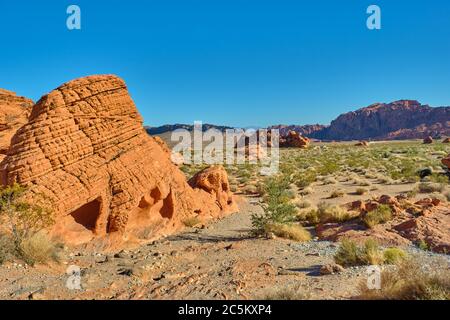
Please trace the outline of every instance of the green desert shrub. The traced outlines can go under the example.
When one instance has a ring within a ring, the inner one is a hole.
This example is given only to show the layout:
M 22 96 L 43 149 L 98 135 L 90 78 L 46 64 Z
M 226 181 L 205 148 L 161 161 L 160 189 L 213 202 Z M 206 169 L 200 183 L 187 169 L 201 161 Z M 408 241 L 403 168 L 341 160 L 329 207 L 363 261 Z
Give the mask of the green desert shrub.
M 407 253 L 403 250 L 399 248 L 393 247 L 384 250 L 383 254 L 384 258 L 384 262 L 387 264 L 396 264 L 405 259 L 408 257 Z
M 377 208 L 365 214 L 362 219 L 364 223 L 368 228 L 372 228 L 376 225 L 384 223 L 392 219 L 392 212 L 391 208 L 387 205 L 379 205 Z
M 363 246 L 359 246 L 353 241 L 346 239 L 344 239 L 340 244 L 339 248 L 334 257 L 335 262 L 343 266 L 373 265 L 378 265 L 384 263 L 384 259 L 383 252 L 379 247 L 375 240 L 371 239 L 366 240 Z
M 345 266 L 355 266 L 365 264 L 361 262 L 361 251 L 357 244 L 350 240 L 345 239 L 341 241 L 341 242 L 337 252 L 334 257 L 335 262 L 340 265 Z
M 302 189 L 307 187 L 317 180 L 317 174 L 313 171 L 306 171 L 308 172 L 303 172 L 296 174 L 294 178 L 294 182 L 297 186 L 298 187 Z
M 279 224 L 287 224 L 293 222 L 296 217 L 297 209 L 294 204 L 290 203 L 290 196 L 287 191 L 289 190 L 289 180 L 284 177 L 277 177 L 273 178 L 268 178 L 264 187 L 266 194 L 263 205 L 264 214 L 252 214 L 251 218 L 253 227 L 252 232 L 257 235 L 265 234 L 268 225 Z
M 429 251 L 430 249 L 430 247 L 427 242 L 426 242 L 422 239 L 420 239 L 417 243 L 417 247 L 420 249 L 425 251 Z
M 35 199 L 35 203 L 32 204 L 24 200 L 23 196 L 27 189 L 17 184 L 0 188 L 0 218 L 4 226 L 4 230 L 1 235 L 2 241 L 4 245 L 1 254 L 4 258 L 8 256 L 18 258 L 31 265 L 35 263 L 45 263 L 51 260 L 56 260 L 58 246 L 49 239 L 44 230 L 53 223 L 50 210 L 44 206 L 39 204 L 39 200 Z
M 363 253 L 362 257 L 366 264 L 369 265 L 380 265 L 384 263 L 384 253 L 380 248 L 378 244 L 375 240 L 371 239 L 369 239 L 365 241 L 363 248 Z

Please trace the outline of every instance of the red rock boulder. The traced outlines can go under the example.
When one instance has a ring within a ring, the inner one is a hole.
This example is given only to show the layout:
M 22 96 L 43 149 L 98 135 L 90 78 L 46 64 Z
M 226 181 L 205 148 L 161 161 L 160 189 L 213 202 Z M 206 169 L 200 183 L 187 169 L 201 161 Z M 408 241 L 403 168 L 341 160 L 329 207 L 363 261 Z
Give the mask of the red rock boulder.
M 306 148 L 308 147 L 310 143 L 310 139 L 306 137 L 301 136 L 300 134 L 295 131 L 289 131 L 288 134 L 280 138 L 280 147 L 285 147 L 302 148 Z
M 446 165 L 449 170 L 450 168 L 450 153 L 445 159 L 444 157 L 441 161 L 443 165 L 444 163 L 445 167 Z
M 223 167 L 218 165 L 216 166 L 212 166 L 201 171 L 196 174 L 189 180 L 189 184 L 192 188 L 196 188 L 201 189 L 214 196 L 216 202 L 219 207 L 223 210 L 236 210 L 236 206 L 230 187 L 227 173 Z
M 433 139 L 431 136 L 427 136 L 427 137 L 423 139 L 423 144 L 432 144 L 434 140 Z

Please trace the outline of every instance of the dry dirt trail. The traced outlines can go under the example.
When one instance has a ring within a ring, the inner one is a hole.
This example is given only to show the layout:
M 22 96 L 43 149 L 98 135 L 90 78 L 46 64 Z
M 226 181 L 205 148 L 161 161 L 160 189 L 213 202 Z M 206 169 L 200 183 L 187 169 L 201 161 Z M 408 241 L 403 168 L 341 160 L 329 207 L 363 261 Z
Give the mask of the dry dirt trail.
M 252 213 L 262 211 L 257 198 L 240 201 L 240 212 L 200 228 L 188 228 L 182 232 L 132 250 L 108 254 L 81 251 L 79 252 L 66 250 L 61 265 L 30 267 L 17 264 L 6 264 L 0 267 L 0 299 L 253 299 L 264 298 L 276 292 L 296 290 L 298 297 L 317 299 L 350 299 L 357 294 L 359 284 L 365 280 L 367 270 L 363 267 L 348 268 L 340 274 L 326 275 L 319 275 L 320 265 L 331 263 L 338 245 L 324 241 L 313 241 L 302 243 L 281 239 L 256 239 L 249 236 Z M 69 277 L 65 272 L 71 264 L 81 268 L 80 289 L 67 289 L 67 283 Z

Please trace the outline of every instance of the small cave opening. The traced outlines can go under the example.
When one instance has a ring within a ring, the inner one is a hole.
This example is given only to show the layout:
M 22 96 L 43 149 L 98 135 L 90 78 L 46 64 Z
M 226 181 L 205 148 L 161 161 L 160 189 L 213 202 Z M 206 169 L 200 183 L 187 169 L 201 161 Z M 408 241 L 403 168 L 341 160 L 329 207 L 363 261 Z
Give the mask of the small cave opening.
M 95 200 L 90 202 L 86 204 L 74 211 L 70 214 L 76 222 L 92 232 L 96 231 L 97 222 L 101 212 L 101 202 L 99 198 Z
M 174 212 L 174 204 L 172 192 L 170 192 L 168 196 L 163 200 L 163 204 L 161 209 L 160 212 L 161 216 L 164 218 L 172 219 Z

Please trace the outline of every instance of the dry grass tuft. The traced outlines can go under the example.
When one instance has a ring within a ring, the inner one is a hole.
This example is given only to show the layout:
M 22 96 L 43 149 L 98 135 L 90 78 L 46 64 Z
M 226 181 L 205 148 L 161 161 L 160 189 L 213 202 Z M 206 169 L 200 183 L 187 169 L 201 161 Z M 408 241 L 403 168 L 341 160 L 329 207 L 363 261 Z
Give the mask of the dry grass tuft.
M 365 281 L 360 286 L 360 295 L 357 297 L 361 299 L 388 300 L 450 300 L 450 270 L 444 260 L 442 266 L 431 270 L 425 267 L 428 263 L 420 258 L 412 258 L 404 259 L 397 263 L 395 269 L 383 270 L 381 278 L 381 290 L 369 290 Z
M 300 225 L 294 224 L 266 224 L 265 229 L 266 233 L 272 233 L 279 237 L 296 241 L 302 242 L 311 240 L 311 234 L 304 228 Z
M 59 252 L 60 248 L 51 240 L 45 232 L 38 232 L 29 237 L 22 241 L 19 248 L 20 256 L 26 263 L 30 265 L 34 265 L 38 263 L 45 264 L 51 261 L 59 262 Z
M 202 222 L 201 221 L 198 217 L 190 217 L 188 218 L 187 218 L 182 221 L 185 226 L 188 227 L 194 227 Z

